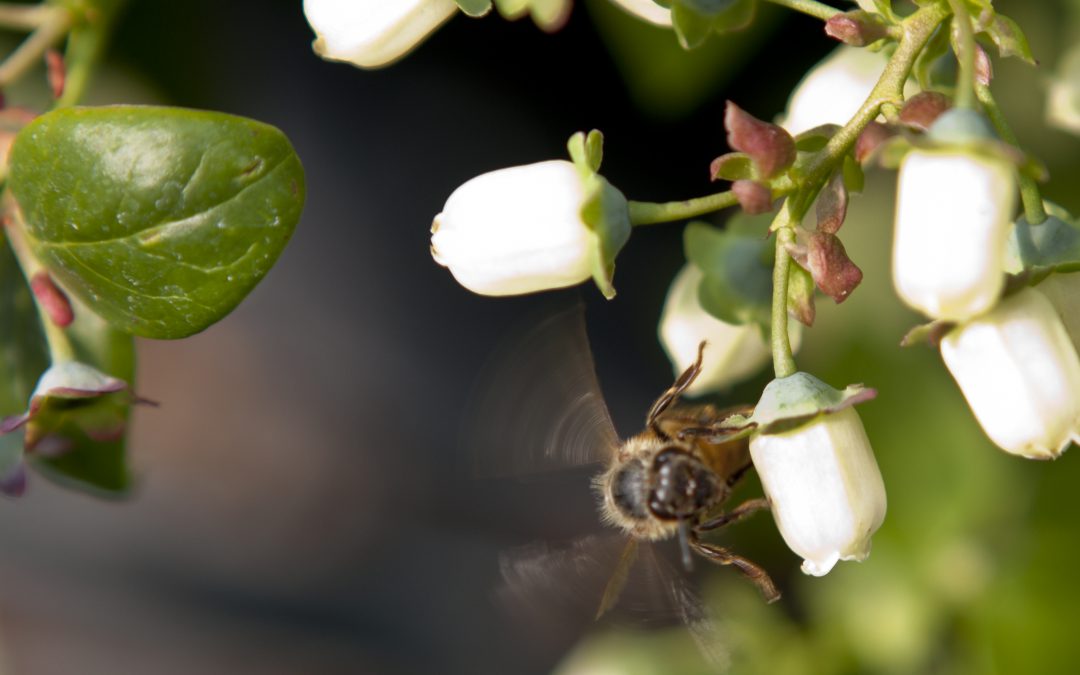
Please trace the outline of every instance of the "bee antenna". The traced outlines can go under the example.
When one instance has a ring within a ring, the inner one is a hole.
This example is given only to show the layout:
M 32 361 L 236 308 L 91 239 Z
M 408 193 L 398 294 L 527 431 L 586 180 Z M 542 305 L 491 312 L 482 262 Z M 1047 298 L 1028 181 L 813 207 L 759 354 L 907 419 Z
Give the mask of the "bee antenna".
M 693 563 L 689 541 L 690 534 L 689 529 L 689 522 L 685 518 L 678 521 L 678 537 L 680 546 L 682 561 L 685 570 L 688 572 L 693 572 Z

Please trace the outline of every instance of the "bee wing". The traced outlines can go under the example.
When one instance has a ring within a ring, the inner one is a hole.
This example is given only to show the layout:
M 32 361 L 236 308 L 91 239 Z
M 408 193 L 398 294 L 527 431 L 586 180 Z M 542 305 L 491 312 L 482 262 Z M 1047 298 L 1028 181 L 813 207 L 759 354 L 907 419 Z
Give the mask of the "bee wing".
M 687 628 L 705 659 L 713 666 L 725 666 L 729 660 L 727 651 L 701 597 L 688 578 L 657 553 L 653 546 L 613 535 L 604 537 L 592 536 L 579 539 L 565 547 L 555 548 L 543 543 L 530 545 L 503 554 L 500 559 L 502 583 L 496 594 L 498 600 L 510 613 L 518 615 L 530 624 L 530 628 L 548 634 L 579 635 L 588 630 L 592 617 L 610 613 L 619 622 L 648 627 L 660 627 L 682 624 Z
M 562 468 L 609 461 L 618 444 L 618 437 L 599 386 L 585 328 L 584 307 L 580 300 L 576 305 L 548 317 L 507 341 L 492 356 L 482 370 L 466 413 L 462 440 L 473 460 L 473 471 L 478 477 L 489 478 L 535 474 Z

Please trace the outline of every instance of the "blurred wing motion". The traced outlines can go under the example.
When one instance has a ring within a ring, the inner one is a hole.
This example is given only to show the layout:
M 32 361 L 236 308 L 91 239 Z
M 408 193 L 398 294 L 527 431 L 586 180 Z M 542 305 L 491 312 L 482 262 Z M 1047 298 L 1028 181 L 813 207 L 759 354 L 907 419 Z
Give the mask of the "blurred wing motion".
M 585 328 L 584 307 L 579 301 L 574 307 L 561 311 L 509 340 L 493 354 L 481 372 L 465 416 L 463 443 L 474 460 L 474 472 L 478 477 L 489 478 L 528 475 L 564 468 L 609 461 L 619 441 L 599 386 Z
M 543 544 L 533 544 L 502 554 L 500 561 L 502 583 L 497 592 L 498 601 L 512 614 L 522 617 L 533 631 L 580 635 L 587 630 L 592 619 L 608 612 L 619 622 L 641 627 L 686 626 L 709 664 L 719 666 L 728 663 L 728 654 L 700 596 L 685 577 L 657 552 L 653 545 L 613 535 L 582 537 L 564 548 L 553 548 Z

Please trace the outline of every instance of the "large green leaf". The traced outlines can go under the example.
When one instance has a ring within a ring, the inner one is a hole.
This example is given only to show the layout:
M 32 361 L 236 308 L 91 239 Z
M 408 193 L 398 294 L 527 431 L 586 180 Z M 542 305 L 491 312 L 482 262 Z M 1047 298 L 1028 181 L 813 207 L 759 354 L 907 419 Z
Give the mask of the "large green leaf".
M 155 107 L 119 106 L 96 108 L 64 108 L 44 115 L 18 133 L 10 155 L 10 186 L 19 205 L 32 249 L 66 288 L 117 328 L 144 337 L 179 338 L 201 331 L 230 312 L 268 271 L 290 238 L 301 212 L 305 190 L 302 166 L 286 137 L 278 129 L 255 121 L 219 113 Z

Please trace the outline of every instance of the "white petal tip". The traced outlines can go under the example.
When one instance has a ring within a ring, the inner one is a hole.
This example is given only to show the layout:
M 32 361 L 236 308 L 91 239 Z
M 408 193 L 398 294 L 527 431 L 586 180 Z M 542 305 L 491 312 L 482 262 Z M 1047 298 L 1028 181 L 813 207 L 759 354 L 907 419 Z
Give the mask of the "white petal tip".
M 840 559 L 840 555 L 836 552 L 826 557 L 816 560 L 805 559 L 801 567 L 801 571 L 805 574 L 812 576 L 820 577 L 829 573 Z

